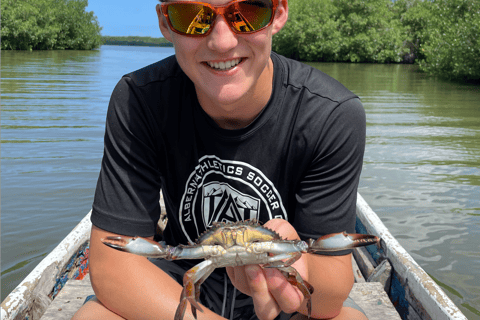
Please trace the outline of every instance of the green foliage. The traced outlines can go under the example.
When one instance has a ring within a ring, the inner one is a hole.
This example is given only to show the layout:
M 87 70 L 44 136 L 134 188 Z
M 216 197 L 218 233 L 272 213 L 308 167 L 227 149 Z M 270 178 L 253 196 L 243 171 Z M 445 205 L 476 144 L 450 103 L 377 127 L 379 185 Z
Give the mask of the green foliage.
M 146 46 L 155 47 L 159 46 L 166 47 L 173 47 L 173 44 L 164 38 L 143 37 L 137 36 L 102 36 L 102 44 L 111 45 L 115 45 L 138 46 Z
M 338 10 L 338 17 L 341 34 L 344 39 L 341 54 L 344 61 L 359 62 L 377 62 L 381 63 L 396 62 L 400 62 L 404 51 L 403 44 L 403 40 L 401 36 L 403 27 L 399 21 L 394 19 L 394 15 L 391 9 L 393 5 L 390 0 L 336 0 L 335 3 Z
M 289 0 L 289 20 L 284 28 L 273 39 L 273 50 L 291 58 L 306 61 L 372 62 L 381 63 L 398 62 L 417 63 L 422 71 L 452 79 L 480 81 L 480 0 L 397 0 L 393 2 L 389 0 Z
M 286 56 L 305 61 L 336 61 L 340 60 L 338 56 L 338 48 L 340 45 L 340 34 L 338 30 L 338 24 L 335 20 L 331 19 L 336 10 L 331 0 L 314 0 L 310 1 L 292 0 L 289 3 L 289 19 L 285 27 L 273 38 L 273 50 Z
M 421 70 L 444 77 L 452 79 L 471 81 L 480 79 L 480 1 L 476 0 L 437 0 L 431 3 L 431 18 L 425 29 L 429 36 L 422 42 L 420 48 L 425 58 L 419 60 L 419 65 Z
M 273 49 L 278 52 L 287 56 L 306 61 L 337 61 L 360 62 L 400 62 L 405 51 L 403 44 L 402 34 L 403 27 L 399 20 L 394 18 L 393 3 L 389 0 L 290 0 L 289 5 L 289 20 L 283 30 L 274 37 Z
M 88 4 L 88 0 L 1 0 L 1 50 L 41 50 L 62 49 L 85 50 L 96 48 L 101 44 L 100 27 L 96 18 L 93 13 L 84 11 Z

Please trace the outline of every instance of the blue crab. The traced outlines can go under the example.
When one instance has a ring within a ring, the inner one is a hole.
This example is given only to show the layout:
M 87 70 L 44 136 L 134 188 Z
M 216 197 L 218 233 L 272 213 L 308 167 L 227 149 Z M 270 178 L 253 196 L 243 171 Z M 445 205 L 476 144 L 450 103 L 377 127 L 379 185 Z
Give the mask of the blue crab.
M 300 258 L 303 253 L 327 252 L 344 250 L 377 243 L 380 239 L 373 235 L 337 233 L 323 236 L 316 240 L 311 239 L 307 242 L 300 240 L 284 240 L 276 232 L 264 227 L 257 220 L 251 220 L 231 223 L 216 223 L 199 237 L 194 244 L 176 246 L 170 246 L 162 241 L 158 243 L 144 238 L 138 237 L 113 236 L 102 239 L 103 243 L 118 250 L 152 258 L 161 258 L 169 260 L 186 259 L 206 259 L 186 272 L 183 279 L 183 288 L 180 299 L 180 303 L 176 311 L 175 320 L 183 319 L 188 301 L 191 305 L 192 314 L 196 320 L 196 309 L 203 311 L 198 302 L 201 283 L 217 268 L 231 266 L 239 266 L 251 264 L 262 264 L 264 268 L 277 268 L 285 274 L 289 282 L 299 288 L 307 301 L 308 315 L 309 320 L 311 316 L 311 295 L 314 289 L 308 282 L 304 281 L 298 273 L 291 265 Z

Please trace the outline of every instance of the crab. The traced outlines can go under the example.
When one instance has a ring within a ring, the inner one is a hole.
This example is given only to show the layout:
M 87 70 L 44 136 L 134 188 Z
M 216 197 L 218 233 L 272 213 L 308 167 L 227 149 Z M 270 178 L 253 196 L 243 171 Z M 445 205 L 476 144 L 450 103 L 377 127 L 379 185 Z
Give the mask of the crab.
M 317 253 L 339 251 L 378 243 L 380 239 L 372 235 L 358 234 L 336 233 L 323 236 L 316 240 L 311 239 L 307 242 L 300 240 L 284 240 L 274 231 L 262 226 L 257 220 L 249 220 L 230 223 L 215 223 L 208 229 L 192 244 L 187 245 L 171 246 L 162 241 L 158 242 L 139 237 L 111 236 L 101 240 L 104 244 L 115 249 L 151 258 L 161 258 L 169 260 L 186 259 L 206 259 L 186 272 L 183 279 L 183 288 L 174 320 L 183 320 L 188 300 L 191 305 L 191 311 L 196 320 L 196 309 L 203 311 L 198 302 L 201 284 L 216 268 L 260 264 L 264 268 L 276 268 L 283 272 L 289 282 L 300 290 L 307 301 L 308 318 L 311 319 L 311 295 L 314 289 L 307 281 L 303 280 L 297 271 L 291 265 L 305 253 Z

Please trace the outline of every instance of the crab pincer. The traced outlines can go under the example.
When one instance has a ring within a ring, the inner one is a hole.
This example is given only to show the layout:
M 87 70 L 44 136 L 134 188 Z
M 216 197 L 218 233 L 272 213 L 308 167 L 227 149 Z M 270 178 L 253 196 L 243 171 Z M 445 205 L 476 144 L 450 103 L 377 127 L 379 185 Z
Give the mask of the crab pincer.
M 175 257 L 174 252 L 174 248 L 165 244 L 165 242 L 156 242 L 145 238 L 137 237 L 132 238 L 123 236 L 110 236 L 101 240 L 104 244 L 112 248 L 116 249 L 120 251 L 131 253 L 142 256 L 146 257 L 155 258 L 159 258 L 171 260 Z
M 326 235 L 321 237 L 316 240 L 310 239 L 308 252 L 328 252 L 339 251 L 343 250 L 352 249 L 356 247 L 366 246 L 378 243 L 380 239 L 377 236 L 364 234 L 348 234 L 344 232 Z

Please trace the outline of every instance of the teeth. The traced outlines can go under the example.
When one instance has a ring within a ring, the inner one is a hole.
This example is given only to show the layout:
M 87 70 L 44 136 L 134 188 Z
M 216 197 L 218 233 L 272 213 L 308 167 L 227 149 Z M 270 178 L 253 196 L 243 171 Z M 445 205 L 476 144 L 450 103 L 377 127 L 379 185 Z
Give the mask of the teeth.
M 215 69 L 224 70 L 229 69 L 239 64 L 241 60 L 242 59 L 235 59 L 233 60 L 232 60 L 224 62 L 207 62 L 209 66 Z

